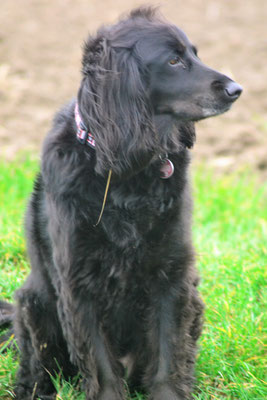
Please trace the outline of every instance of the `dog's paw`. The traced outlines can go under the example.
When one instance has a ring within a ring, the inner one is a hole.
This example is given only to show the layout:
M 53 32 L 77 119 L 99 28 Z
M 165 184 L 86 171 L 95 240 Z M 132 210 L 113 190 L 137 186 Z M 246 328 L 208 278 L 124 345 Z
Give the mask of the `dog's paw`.
M 167 384 L 160 384 L 155 387 L 152 392 L 148 399 L 149 400 L 189 400 L 192 398 L 187 397 L 177 393 Z
M 37 396 L 38 400 L 56 400 L 57 396 L 56 392 L 55 394 L 49 395 L 39 395 Z
M 125 396 L 121 389 L 120 391 L 119 388 L 112 386 L 114 385 L 110 385 L 105 387 L 100 391 L 100 392 L 97 398 L 97 400 L 124 400 L 125 398 Z
M 18 383 L 14 391 L 15 397 L 16 400 L 55 400 L 56 398 L 56 392 L 52 393 L 48 391 L 46 391 L 50 394 L 41 394 L 43 393 L 37 391 L 37 386 L 31 387 L 27 385 L 20 383 Z

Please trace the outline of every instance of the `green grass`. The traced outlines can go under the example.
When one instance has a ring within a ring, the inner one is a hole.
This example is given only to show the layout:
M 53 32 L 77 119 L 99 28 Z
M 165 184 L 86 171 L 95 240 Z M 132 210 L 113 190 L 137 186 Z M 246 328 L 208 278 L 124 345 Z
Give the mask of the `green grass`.
M 28 269 L 27 263 L 25 259 L 25 244 L 23 232 L 23 219 L 28 196 L 32 188 L 33 180 L 35 174 L 38 169 L 37 165 L 37 161 L 26 157 L 10 163 L 4 162 L 0 162 L 0 267 L 0 296 L 8 299 L 12 298 L 13 292 L 21 283 Z
M 202 278 L 200 290 L 206 306 L 204 331 L 200 341 L 200 350 L 196 369 L 197 381 L 194 398 L 201 400 L 215 399 L 262 400 L 267 398 L 267 392 L 264 374 L 264 322 L 264 290 L 265 284 L 264 279 L 267 263 L 267 189 L 255 182 L 249 173 L 219 177 L 215 177 L 213 173 L 204 169 L 197 169 L 194 178 L 194 195 L 195 201 L 194 224 L 194 238 L 198 254 L 198 267 Z M 31 190 L 33 178 L 37 169 L 37 161 L 27 158 L 11 163 L 0 162 L 0 296 L 10 300 L 14 291 L 22 282 L 28 271 L 28 265 L 25 258 L 25 245 L 23 235 L 23 216 L 27 197 Z M 13 352 L 0 354 L 0 400 L 12 399 L 12 389 L 17 365 Z M 62 382 L 59 375 L 55 382 L 58 392 L 58 399 L 67 400 L 84 400 L 84 395 L 75 389 L 70 383 Z M 143 400 L 138 394 L 135 400 Z
M 198 385 L 196 393 L 196 399 L 249 399 L 258 400 L 267 398 L 267 390 L 264 381 L 266 377 L 266 363 L 264 368 L 264 340 L 266 332 L 266 321 L 263 314 L 266 310 L 266 291 L 264 297 L 264 288 L 266 288 L 267 254 L 267 194 L 266 187 L 259 187 L 254 180 L 248 173 L 241 175 L 229 176 L 216 179 L 212 174 L 203 170 L 197 172 L 195 179 L 195 221 L 194 228 L 196 245 L 199 252 L 198 263 L 202 278 L 201 292 L 206 304 L 205 323 L 204 333 L 200 342 L 201 346 L 197 370 Z

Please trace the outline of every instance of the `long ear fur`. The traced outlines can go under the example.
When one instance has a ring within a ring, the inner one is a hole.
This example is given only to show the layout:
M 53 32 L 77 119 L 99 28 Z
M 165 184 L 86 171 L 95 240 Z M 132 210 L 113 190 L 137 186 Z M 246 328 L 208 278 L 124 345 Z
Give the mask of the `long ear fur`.
M 152 112 L 146 92 L 145 72 L 133 48 L 119 47 L 113 47 L 103 36 L 88 41 L 84 47 L 83 70 L 84 77 L 81 84 L 78 97 L 79 105 L 82 117 L 96 140 L 96 161 L 95 172 L 105 176 L 110 167 L 116 175 L 121 176 L 135 173 L 146 165 L 157 151 L 158 142 L 152 120 Z

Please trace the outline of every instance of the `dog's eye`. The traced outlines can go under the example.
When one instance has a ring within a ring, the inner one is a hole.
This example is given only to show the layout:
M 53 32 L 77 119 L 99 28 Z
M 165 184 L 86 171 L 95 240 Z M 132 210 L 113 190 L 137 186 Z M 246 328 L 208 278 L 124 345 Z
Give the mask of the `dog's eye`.
M 179 57 L 176 57 L 174 58 L 170 60 L 169 60 L 168 64 L 169 62 L 169 65 L 174 66 L 180 63 L 181 63 L 181 61 Z
M 170 66 L 174 67 L 178 66 L 182 66 L 183 68 L 187 68 L 186 67 L 184 63 L 181 59 L 181 58 L 177 56 L 178 57 L 175 57 L 169 60 L 168 63 Z

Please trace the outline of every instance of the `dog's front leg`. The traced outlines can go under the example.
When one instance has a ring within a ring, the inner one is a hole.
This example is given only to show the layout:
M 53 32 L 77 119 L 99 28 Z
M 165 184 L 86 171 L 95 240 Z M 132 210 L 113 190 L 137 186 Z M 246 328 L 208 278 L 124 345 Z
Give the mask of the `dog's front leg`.
M 122 381 L 120 367 L 117 363 L 108 344 L 97 317 L 96 312 L 95 302 L 92 298 L 89 290 L 80 284 L 79 288 L 75 288 L 61 277 L 59 300 L 58 301 L 58 312 L 61 322 L 72 362 L 77 365 L 84 379 L 84 387 L 87 400 L 122 400 L 124 396 L 123 379 Z
M 148 365 L 145 380 L 145 384 L 150 393 L 149 400 L 186 400 L 191 399 L 190 393 L 192 388 L 193 378 L 193 368 L 195 359 L 196 345 L 196 338 L 193 333 L 196 325 L 201 325 L 200 318 L 202 309 L 202 305 L 198 298 L 195 286 L 187 283 L 177 288 L 169 288 L 168 293 L 162 294 L 152 307 L 153 312 L 150 317 L 148 335 L 148 342 L 151 354 L 151 360 Z
M 102 330 L 101 321 L 102 314 L 99 300 L 102 290 L 101 276 L 97 275 L 101 272 L 101 266 L 96 255 L 92 255 L 92 249 L 88 248 L 88 229 L 84 222 L 73 216 L 67 216 L 66 212 L 61 214 L 57 209 L 56 216 L 51 222 L 49 229 L 53 245 L 53 267 L 51 279 L 55 287 L 57 298 L 57 311 L 67 345 L 71 360 L 78 368 L 83 377 L 87 400 L 120 400 L 124 399 L 123 381 L 121 377 L 122 373 L 106 337 Z M 72 225 L 70 221 L 75 221 Z M 58 215 L 61 216 L 60 221 Z

